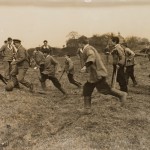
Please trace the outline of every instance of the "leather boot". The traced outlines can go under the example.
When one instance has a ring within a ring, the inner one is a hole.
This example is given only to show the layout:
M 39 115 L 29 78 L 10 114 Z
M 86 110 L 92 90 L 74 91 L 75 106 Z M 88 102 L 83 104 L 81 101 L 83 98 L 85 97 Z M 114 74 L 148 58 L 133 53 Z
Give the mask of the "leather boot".
M 123 106 L 127 98 L 127 95 L 129 95 L 125 92 L 112 88 L 111 91 L 112 91 L 112 95 L 113 95 L 119 98 L 121 102 L 121 106 Z
M 137 84 L 136 80 L 133 80 L 133 86 L 134 88 Z
M 32 94 L 34 92 L 34 88 L 32 83 L 31 82 L 29 89 L 29 90 Z
M 41 82 L 41 84 L 42 90 L 46 91 L 46 83 L 45 82 Z
M 84 98 L 84 108 L 89 109 L 91 108 L 91 97 L 87 97 L 89 96 L 85 97 Z
M 91 97 L 86 96 L 85 98 L 84 96 L 84 109 L 85 110 L 81 111 L 83 115 L 86 115 L 91 114 Z
M 63 98 L 64 99 L 68 97 L 68 96 L 65 90 L 61 87 L 59 88 L 58 88 L 63 94 L 64 95 Z

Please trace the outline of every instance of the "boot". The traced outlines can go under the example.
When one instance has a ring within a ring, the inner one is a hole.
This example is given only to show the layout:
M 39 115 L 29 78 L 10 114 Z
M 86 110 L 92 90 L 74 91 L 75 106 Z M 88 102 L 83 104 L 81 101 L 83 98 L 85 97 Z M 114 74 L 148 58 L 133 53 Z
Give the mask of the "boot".
M 121 106 L 123 106 L 127 98 L 127 95 L 129 95 L 125 92 L 112 88 L 111 91 L 112 91 L 112 95 L 113 95 L 119 98 L 121 102 Z
M 32 94 L 34 92 L 34 88 L 32 83 L 31 82 L 29 89 L 29 90 Z
M 137 84 L 136 80 L 133 80 L 133 86 L 134 88 Z
M 46 91 L 46 83 L 45 82 L 41 82 L 41 86 L 43 91 Z
M 91 97 L 87 97 L 89 96 L 85 97 L 84 98 L 84 108 L 89 109 L 91 109 Z
M 91 97 L 87 97 L 89 96 L 85 97 L 84 98 L 84 109 L 79 110 L 82 115 L 87 115 L 91 114 Z
M 65 90 L 61 87 L 59 88 L 58 88 L 63 94 L 64 95 L 63 98 L 64 99 L 68 97 L 68 96 Z
M 59 88 L 58 89 L 64 94 L 66 94 L 65 90 L 61 87 Z
M 14 88 L 19 89 L 20 89 L 20 87 L 19 83 L 15 85 Z

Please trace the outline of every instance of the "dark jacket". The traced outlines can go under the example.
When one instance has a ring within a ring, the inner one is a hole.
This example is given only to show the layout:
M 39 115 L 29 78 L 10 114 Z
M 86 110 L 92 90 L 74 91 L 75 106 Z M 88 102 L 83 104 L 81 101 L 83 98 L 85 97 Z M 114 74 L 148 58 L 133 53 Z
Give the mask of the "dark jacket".
M 25 48 L 24 48 L 21 44 L 18 48 L 17 52 L 15 58 L 16 56 L 16 61 L 18 69 L 19 68 L 29 68 L 29 56 Z

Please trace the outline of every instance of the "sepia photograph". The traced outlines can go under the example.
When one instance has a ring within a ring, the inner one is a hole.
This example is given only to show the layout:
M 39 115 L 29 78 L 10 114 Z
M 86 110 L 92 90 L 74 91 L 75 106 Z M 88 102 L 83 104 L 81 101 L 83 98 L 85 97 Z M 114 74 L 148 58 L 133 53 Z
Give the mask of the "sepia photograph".
M 150 150 L 150 46 L 150 0 L 0 0 L 0 150 Z

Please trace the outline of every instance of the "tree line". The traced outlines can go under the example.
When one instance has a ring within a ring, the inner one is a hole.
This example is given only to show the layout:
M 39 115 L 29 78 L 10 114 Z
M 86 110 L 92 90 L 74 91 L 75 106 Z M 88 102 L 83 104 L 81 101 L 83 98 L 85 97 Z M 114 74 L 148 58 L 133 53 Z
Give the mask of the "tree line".
M 66 45 L 63 45 L 63 48 L 53 47 L 51 47 L 53 52 L 53 55 L 60 56 L 62 56 L 66 54 L 70 54 L 71 56 L 75 56 L 78 48 L 78 40 L 79 34 L 77 32 L 73 31 L 67 35 L 67 38 Z M 108 44 L 110 40 L 111 36 L 116 35 L 113 33 L 106 33 L 104 34 L 95 34 L 91 37 L 88 37 L 89 41 L 89 43 L 93 46 L 100 52 L 105 52 L 105 49 Z M 148 39 L 147 38 L 143 38 L 135 36 L 129 36 L 131 37 L 126 37 L 124 38 L 130 49 L 134 50 L 132 51 L 140 50 L 144 49 L 147 44 L 150 43 Z M 36 49 L 34 48 L 29 48 L 28 51 L 29 55 L 32 56 L 33 52 Z M 84 36 L 83 34 L 82 36 Z M 39 48 L 40 50 L 40 47 Z

